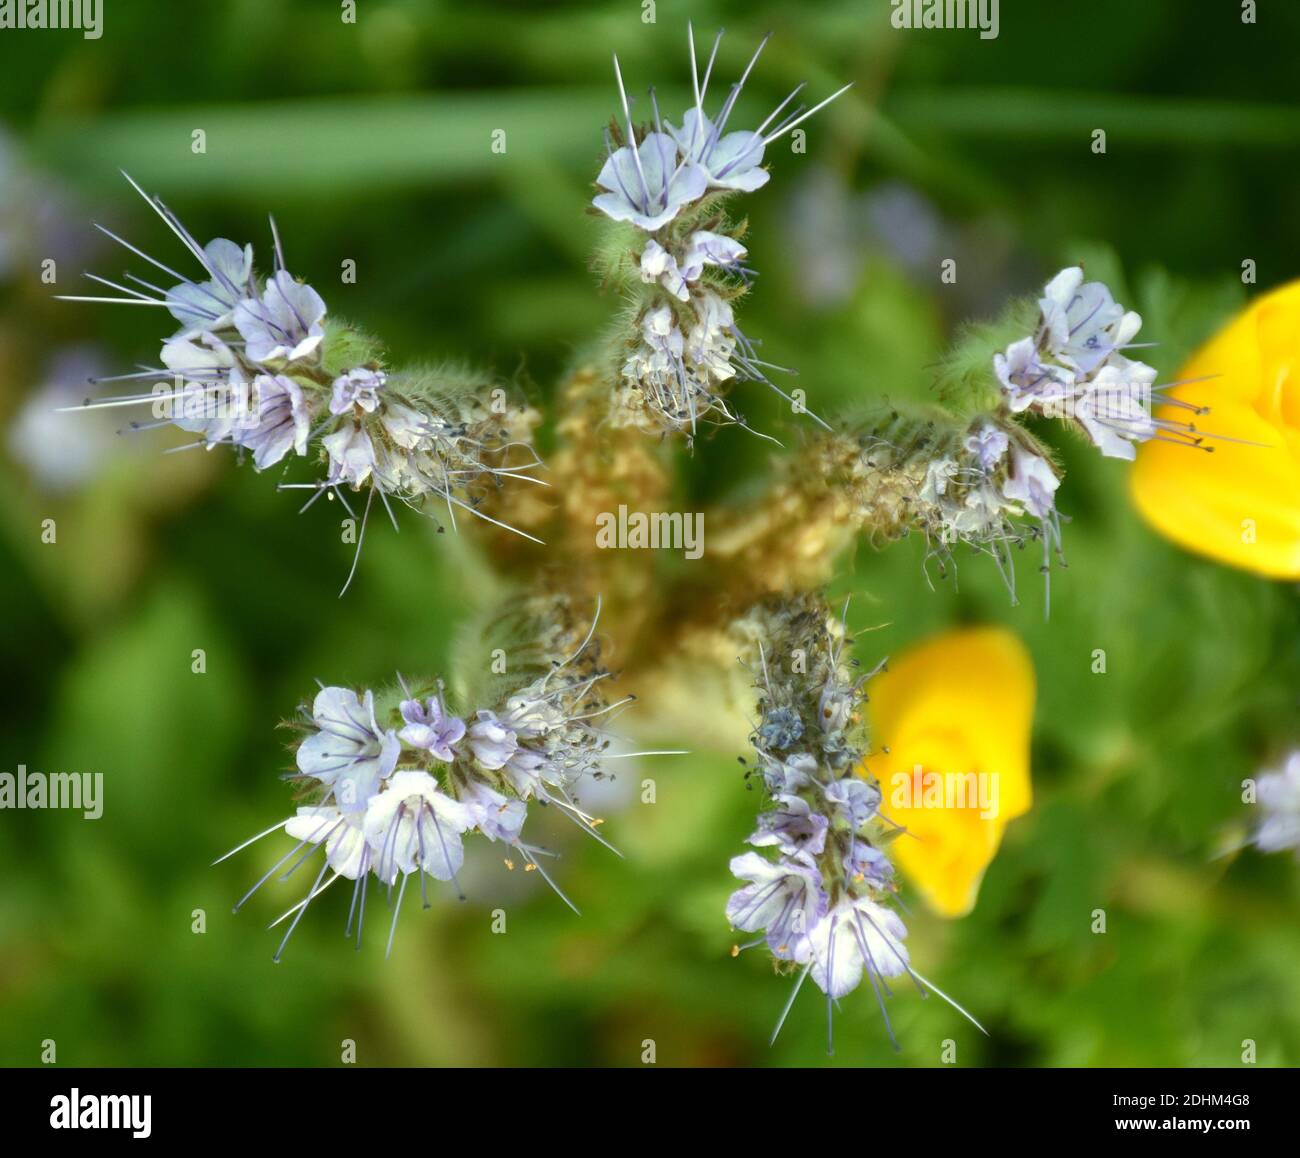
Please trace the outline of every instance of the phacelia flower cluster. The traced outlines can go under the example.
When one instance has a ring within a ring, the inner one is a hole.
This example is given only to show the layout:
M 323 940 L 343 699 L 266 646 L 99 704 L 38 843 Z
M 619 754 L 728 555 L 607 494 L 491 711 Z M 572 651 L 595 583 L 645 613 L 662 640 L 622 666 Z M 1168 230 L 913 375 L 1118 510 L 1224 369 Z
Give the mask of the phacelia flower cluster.
M 860 707 L 873 671 L 863 672 L 849 655 L 843 620 L 831 615 L 819 598 L 806 597 L 763 604 L 737 625 L 757 675 L 759 721 L 750 737 L 766 801 L 749 842 L 756 850 L 732 858 L 731 872 L 746 883 L 731 895 L 725 913 L 733 928 L 761 935 L 742 948 L 765 946 L 775 959 L 799 975 L 777 1027 L 778 1032 L 807 976 L 827 995 L 828 1031 L 832 1005 L 867 979 L 889 1027 L 883 998 L 889 994 L 888 978 L 910 976 L 922 994 L 936 989 L 914 971 L 904 941 L 908 931 L 892 903 L 897 888 L 887 846 L 900 832 L 880 813 L 880 786 L 861 775 L 868 739 Z
M 606 133 L 607 159 L 596 181 L 601 191 L 591 204 L 606 217 L 635 227 L 636 304 L 629 330 L 620 335 L 617 368 L 622 385 L 615 418 L 655 433 L 682 432 L 693 438 L 700 421 L 744 424 L 725 399 L 735 381 L 761 381 L 786 397 L 765 375 L 770 366 L 736 325 L 733 303 L 744 293 L 750 276 L 740 230 L 720 212 L 725 197 L 762 188 L 770 176 L 762 164 L 766 148 L 841 94 L 843 88 L 811 109 L 791 104 L 803 86 L 798 87 L 755 129 L 729 128 L 734 107 L 767 39 L 761 44 L 713 118 L 704 109 L 721 33 L 717 37 L 701 78 L 691 32 L 690 45 L 694 102 L 676 125 L 663 120 L 652 90 L 653 127 L 636 132 L 617 57 L 614 62 L 624 120 Z
M 1046 577 L 1054 557 L 1062 557 L 1060 517 L 1054 502 L 1061 478 L 1040 443 L 1014 419 L 996 412 L 978 413 L 969 420 L 936 408 L 921 410 L 897 408 L 852 430 L 816 438 L 791 474 L 795 494 L 831 492 L 835 500 L 821 517 L 868 534 L 877 543 L 891 542 L 912 533 L 923 535 L 928 546 L 927 563 L 934 560 L 941 576 L 956 566 L 956 549 L 962 544 L 994 560 L 1014 600 L 1017 592 L 1013 552 L 1037 541 L 1042 545 L 1042 568 Z
M 133 428 L 173 425 L 198 436 L 194 447 L 233 446 L 263 471 L 289 458 L 314 456 L 324 467 L 324 477 L 315 482 L 282 485 L 314 491 L 307 505 L 324 493 L 339 499 L 352 514 L 345 492 L 368 494 L 356 546 L 359 554 L 370 506 L 377 493 L 392 517 L 390 498 L 436 517 L 443 507 L 455 527 L 457 509 L 498 523 L 478 507 L 506 478 L 537 482 L 528 472 L 541 465 L 530 442 L 537 416 L 525 407 L 507 405 L 504 394 L 451 369 L 392 373 L 384 368 L 380 346 L 353 328 L 330 320 L 323 297 L 288 271 L 273 220 L 275 271 L 263 280 L 255 271 L 253 247 L 218 238 L 201 247 L 170 210 L 131 182 L 196 260 L 203 276 L 189 279 L 104 228 L 104 233 L 163 273 L 173 284 L 160 286 L 128 272 L 122 284 L 91 274 L 91 279 L 125 296 L 67 299 L 163 308 L 180 327 L 163 341 L 158 366 L 114 379 L 156 382 L 150 391 L 97 401 L 86 406 L 152 406 L 154 421 Z
M 442 682 L 411 689 L 401 677 L 390 692 L 323 685 L 310 707 L 302 706 L 294 775 L 306 801 L 289 817 L 221 857 L 221 861 L 281 828 L 295 843 L 238 902 L 236 910 L 288 863 L 283 879 L 320 852 L 324 860 L 306 896 L 274 923 L 293 918 L 276 954 L 277 961 L 310 902 L 341 878 L 354 882 L 346 932 L 360 943 L 370 879 L 397 893 L 388 939 L 390 951 L 404 892 L 414 876 L 428 909 L 428 880 L 456 882 L 465 857 L 464 838 L 473 833 L 505 846 L 527 871 L 536 870 L 572 909 L 572 905 L 542 865 L 548 851 L 523 839 L 530 803 L 551 806 L 609 848 L 597 831 L 600 821 L 583 810 L 575 795 L 584 779 L 606 777 L 605 764 L 621 755 L 607 752 L 612 739 L 601 723 L 631 698 L 608 703 L 601 690 L 611 674 L 600 662 L 594 622 L 573 653 L 524 668 L 537 673 L 462 711 L 453 710 Z
M 981 416 L 968 429 L 965 435 L 928 461 L 911 512 L 941 563 L 951 558 L 952 548 L 963 543 L 992 556 L 1014 597 L 1016 579 L 1011 551 L 1036 538 L 1043 544 L 1042 573 L 1048 575 L 1053 553 L 1061 554 L 1060 520 L 1054 497 L 1061 480 L 1052 464 L 1033 444 L 1020 426 Z
M 1104 456 L 1134 460 L 1136 444 L 1160 437 L 1191 446 L 1200 446 L 1203 440 L 1193 424 L 1154 418 L 1152 412 L 1153 397 L 1158 393 L 1155 368 L 1126 356 L 1143 322 L 1140 315 L 1115 302 L 1109 289 L 1102 282 L 1085 282 L 1082 267 L 1070 267 L 1057 274 L 1045 287 L 1039 302 L 1039 322 L 1035 334 L 1016 340 L 994 357 L 994 370 L 1010 410 L 1066 419 L 1083 431 Z M 1187 407 L 1200 414 L 1203 408 Z

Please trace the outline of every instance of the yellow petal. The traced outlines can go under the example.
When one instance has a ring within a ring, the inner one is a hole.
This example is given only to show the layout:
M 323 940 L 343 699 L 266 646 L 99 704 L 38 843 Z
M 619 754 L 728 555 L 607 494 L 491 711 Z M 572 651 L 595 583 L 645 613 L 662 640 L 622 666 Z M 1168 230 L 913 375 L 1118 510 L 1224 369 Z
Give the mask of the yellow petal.
M 1172 389 L 1169 396 L 1212 409 L 1208 415 L 1192 417 L 1190 411 L 1161 408 L 1157 416 L 1194 422 L 1199 430 L 1262 444 L 1254 447 L 1209 439 L 1212 454 L 1154 441 L 1141 446 L 1129 481 L 1137 509 L 1156 530 L 1188 550 L 1271 578 L 1300 579 L 1300 284 L 1299 280 L 1260 298 L 1199 349 L 1177 375 L 1178 379 L 1208 378 Z
M 891 844 L 890 853 L 930 907 L 946 917 L 962 916 L 973 908 L 984 872 L 998 850 L 1006 823 L 1031 807 L 1029 748 L 1036 687 L 1032 661 L 1016 635 L 997 627 L 952 630 L 906 651 L 870 684 L 869 710 L 875 754 L 866 760 L 866 771 L 880 781 L 885 815 L 909 831 Z

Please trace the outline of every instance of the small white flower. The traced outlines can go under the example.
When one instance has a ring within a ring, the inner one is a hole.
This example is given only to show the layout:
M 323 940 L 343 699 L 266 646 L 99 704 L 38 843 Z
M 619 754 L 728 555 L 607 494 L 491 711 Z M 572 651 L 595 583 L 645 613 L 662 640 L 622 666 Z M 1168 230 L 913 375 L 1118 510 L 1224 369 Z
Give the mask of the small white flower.
M 1041 520 L 1049 519 L 1054 512 L 1054 495 L 1061 482 L 1050 465 L 1043 457 L 1015 446 L 1012 451 L 1011 468 L 1003 488 L 1005 497 L 1023 506 L 1030 515 Z
M 700 166 L 705 174 L 709 187 L 748 192 L 754 191 L 766 184 L 771 175 L 762 167 L 765 143 L 761 133 L 750 131 L 736 131 L 719 136 L 723 123 L 715 124 L 701 110 L 691 109 L 684 114 L 680 130 L 668 125 L 668 131 L 686 158 Z
M 325 687 L 316 695 L 312 709 L 313 721 L 318 731 L 299 746 L 296 759 L 300 771 L 327 786 L 342 809 L 349 812 L 362 810 L 383 781 L 392 774 L 402 747 L 393 729 L 380 731 L 374 713 L 373 693 L 367 690 L 361 700 L 351 688 Z
M 253 248 L 251 244 L 241 247 L 225 238 L 216 238 L 203 247 L 207 269 L 214 275 L 208 280 L 197 282 L 186 281 L 173 287 L 167 295 L 169 313 L 182 325 L 182 334 L 219 331 L 231 325 L 234 311 L 239 302 L 252 294 Z
M 346 421 L 334 432 L 320 440 L 329 457 L 330 465 L 328 477 L 330 484 L 345 483 L 359 488 L 375 471 L 376 465 L 375 451 L 370 436 L 360 423 Z
M 898 914 L 864 896 L 854 898 L 845 896 L 812 928 L 809 937 L 812 962 L 811 972 L 814 982 L 832 998 L 840 998 L 855 989 L 861 981 L 864 970 L 875 978 L 893 977 L 908 971 L 909 963 L 908 952 L 902 942 L 908 931 Z
M 294 380 L 283 375 L 260 375 L 254 380 L 253 389 L 256 402 L 255 419 L 247 420 L 231 433 L 235 442 L 252 450 L 255 466 L 260 470 L 279 462 L 291 449 L 301 456 L 306 454 L 311 423 L 302 389 Z
M 293 839 L 315 845 L 324 842 L 327 862 L 335 872 L 349 880 L 355 880 L 368 868 L 367 843 L 358 812 L 343 812 L 331 805 L 299 807 L 295 816 L 286 821 L 285 831 Z
M 471 781 L 461 794 L 461 802 L 464 806 L 473 826 L 490 840 L 514 844 L 519 841 L 521 830 L 527 816 L 527 805 L 521 800 L 512 800 L 478 781 Z
M 647 242 L 640 259 L 640 274 L 642 282 L 649 284 L 660 283 L 668 292 L 682 301 L 689 300 L 689 289 L 674 257 L 652 237 Z
M 707 176 L 699 166 L 688 162 L 678 163 L 677 146 L 667 133 L 652 132 L 646 135 L 637 148 L 627 145 L 610 154 L 596 181 L 605 191 L 594 198 L 592 204 L 615 221 L 629 221 L 646 232 L 653 233 L 674 219 L 682 208 L 701 197 L 707 188 Z
M 423 771 L 402 771 L 393 774 L 382 790 L 370 798 L 364 817 L 364 831 L 374 857 L 374 872 L 385 884 L 392 884 L 398 876 L 423 871 L 440 880 L 451 880 L 463 865 L 464 854 L 461 836 L 474 822 L 471 813 L 459 802 L 441 792 L 433 777 Z
M 1007 450 L 1009 442 L 1007 434 L 992 423 L 986 422 L 966 438 L 964 447 L 974 458 L 984 472 L 990 472 L 1000 463 Z
M 355 368 L 336 378 L 332 385 L 330 413 L 341 416 L 357 407 L 367 413 L 373 413 L 380 404 L 379 393 L 386 383 L 386 377 L 383 373 L 363 368 Z
M 950 486 L 960 473 L 960 468 L 956 460 L 949 455 L 929 461 L 926 467 L 926 473 L 919 492 L 920 501 L 928 506 L 941 506 Z
M 478 719 L 468 730 L 468 742 L 475 757 L 485 770 L 499 770 L 508 763 L 518 747 L 518 737 L 514 730 L 501 722 L 494 711 L 481 710 L 477 713 Z
M 747 255 L 747 250 L 742 244 L 728 236 L 709 231 L 700 230 L 693 233 L 687 238 L 685 251 L 681 264 L 681 273 L 686 282 L 698 280 L 706 265 L 715 265 L 727 270 L 733 270 Z
M 267 280 L 262 295 L 245 298 L 234 309 L 233 322 L 245 341 L 245 354 L 253 362 L 284 364 L 304 359 L 315 352 L 325 337 L 322 322 L 326 312 L 325 302 L 309 285 L 298 282 L 285 270 L 280 270 Z
M 1135 442 L 1146 441 L 1154 436 L 1157 428 L 1150 412 L 1151 388 L 1157 375 L 1153 367 L 1114 354 L 1112 360 L 1101 366 L 1077 400 L 1075 416 L 1104 456 L 1133 460 L 1136 456 Z
M 727 381 L 737 374 L 731 360 L 736 348 L 736 339 L 734 331 L 734 314 L 729 304 L 713 292 L 706 290 L 696 295 L 697 321 L 687 336 L 686 353 L 691 362 L 716 382 Z
M 1092 374 L 1111 354 L 1129 343 L 1141 327 L 1141 316 L 1115 302 L 1108 288 L 1101 282 L 1084 283 L 1082 267 L 1070 267 L 1060 272 L 1049 282 L 1039 303 L 1042 316 L 1044 350 L 1053 358 L 1085 377 Z

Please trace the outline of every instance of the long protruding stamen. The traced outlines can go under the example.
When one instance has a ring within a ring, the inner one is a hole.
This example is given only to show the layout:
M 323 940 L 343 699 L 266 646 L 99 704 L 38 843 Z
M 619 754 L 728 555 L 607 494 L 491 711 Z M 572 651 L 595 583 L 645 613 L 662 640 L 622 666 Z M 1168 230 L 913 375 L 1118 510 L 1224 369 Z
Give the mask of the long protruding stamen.
M 780 137 L 789 132 L 836 99 L 853 86 L 850 82 L 791 122 L 785 125 L 775 132 L 764 138 L 764 145 L 767 146 Z
M 386 960 L 390 956 L 403 898 L 407 883 L 410 874 L 403 873 L 397 901 L 394 911 L 385 953 Z
M 272 958 L 275 964 L 280 962 L 284 949 L 305 912 L 313 896 L 318 894 L 320 883 L 330 866 L 327 859 L 307 896 Z
M 624 114 L 628 136 L 628 142 L 641 185 L 644 199 L 644 205 L 649 208 L 652 200 L 639 155 L 639 151 L 630 114 L 630 106 L 626 93 L 618 59 L 614 53 L 613 60 L 621 103 Z
M 774 1044 L 785 1022 L 798 994 L 812 967 L 811 959 L 801 973 L 785 1005 L 769 1040 L 769 1046 Z
M 267 836 L 283 828 L 288 822 L 287 818 L 246 840 L 212 862 L 212 866 L 219 864 Z

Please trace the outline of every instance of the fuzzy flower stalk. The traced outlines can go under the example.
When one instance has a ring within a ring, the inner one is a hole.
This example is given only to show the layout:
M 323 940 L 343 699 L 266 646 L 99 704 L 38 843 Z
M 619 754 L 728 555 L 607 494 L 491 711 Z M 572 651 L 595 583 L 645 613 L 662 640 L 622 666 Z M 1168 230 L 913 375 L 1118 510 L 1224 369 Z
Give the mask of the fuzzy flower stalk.
M 101 226 L 101 231 L 162 274 L 163 285 L 128 272 L 119 283 L 91 273 L 86 276 L 121 296 L 65 296 L 66 300 L 162 309 L 177 326 L 162 342 L 157 364 L 104 381 L 154 382 L 152 388 L 66 408 L 152 407 L 152 421 L 130 423 L 135 430 L 173 425 L 198 437 L 177 450 L 229 446 L 261 472 L 293 458 L 311 458 L 323 472 L 314 482 L 281 482 L 281 488 L 311 491 L 304 510 L 325 494 L 357 518 L 347 495 L 364 495 L 350 584 L 376 495 L 395 524 L 394 502 L 457 526 L 458 511 L 530 537 L 487 513 L 484 506 L 508 480 L 541 483 L 532 473 L 542 465 L 531 442 L 538 415 L 478 376 L 454 366 L 390 371 L 378 341 L 329 316 L 321 294 L 289 272 L 273 219 L 274 270 L 264 279 L 255 271 L 253 247 L 218 237 L 202 247 L 165 205 L 127 178 L 183 245 L 200 272 L 189 278 Z
M 755 128 L 736 126 L 732 117 L 745 84 L 768 39 L 763 39 L 743 72 L 711 114 L 710 89 L 721 31 L 701 72 L 692 30 L 689 37 L 694 103 L 675 120 L 663 120 L 653 87 L 650 91 L 651 121 L 637 129 L 617 57 L 613 58 L 622 114 L 606 130 L 607 158 L 597 178 L 593 209 L 614 223 L 595 260 L 606 280 L 627 298 L 629 305 L 609 338 L 604 352 L 611 424 L 663 435 L 681 434 L 692 441 L 701 423 L 746 425 L 727 397 L 737 382 L 760 382 L 789 397 L 768 379 L 769 365 L 736 323 L 735 307 L 755 273 L 746 266 L 745 228 L 725 212 L 733 196 L 759 190 L 770 178 L 764 163 L 765 150 L 846 90 L 842 89 L 810 108 L 793 103 L 804 86 L 798 86 Z
M 780 463 L 781 476 L 767 494 L 745 508 L 722 509 L 713 520 L 712 550 L 741 565 L 734 573 L 755 577 L 759 586 L 739 593 L 746 597 L 822 584 L 830 577 L 836 558 L 861 534 L 878 547 L 915 532 L 925 537 L 927 564 L 935 562 L 941 577 L 953 570 L 960 547 L 992 558 L 1016 602 L 1015 551 L 1038 543 L 1049 610 L 1052 563 L 1064 564 L 1062 522 L 1056 499 L 1062 479 L 1051 449 L 1023 424 L 1028 415 L 1062 420 L 1107 456 L 1133 460 L 1136 444 L 1156 439 L 1207 451 L 1206 439 L 1218 437 L 1198 430 L 1194 423 L 1152 417 L 1153 400 L 1171 406 L 1153 368 L 1128 356 L 1141 325 L 1140 316 L 1118 304 L 1102 282 L 1085 282 L 1082 267 L 1069 267 L 1050 279 L 1038 299 L 1014 303 L 996 323 L 966 327 L 940 366 L 934 384 L 937 402 L 924 405 L 902 403 L 838 422 L 834 430 L 812 436 L 798 456 Z
M 749 843 L 756 849 L 731 859 L 731 872 L 744 883 L 727 901 L 726 917 L 734 928 L 760 936 L 735 950 L 764 946 L 782 969 L 798 976 L 772 1037 L 774 1041 L 809 975 L 826 996 L 829 1052 L 833 1052 L 832 1013 L 837 1002 L 866 981 L 874 994 L 892 1043 L 897 1048 L 884 999 L 891 994 L 888 979 L 907 976 L 923 996 L 935 991 L 980 1028 L 977 1021 L 913 969 L 904 941 L 908 932 L 893 903 L 897 888 L 888 848 L 903 832 L 880 815 L 880 786 L 858 773 L 869 748 L 861 708 L 867 683 L 880 668 L 864 672 L 848 652 L 851 645 L 842 618 L 833 615 L 819 596 L 766 601 L 736 623 L 734 631 L 743 642 L 742 660 L 756 676 L 758 721 L 751 736 L 755 765 L 750 774 L 761 780 L 765 800 Z
M 583 811 L 577 795 L 584 781 L 608 776 L 607 764 L 615 759 L 659 753 L 611 753 L 607 722 L 631 697 L 610 702 L 602 692 L 612 673 L 601 664 L 595 619 L 581 636 L 567 600 L 536 598 L 526 601 L 523 614 L 534 634 L 517 644 L 512 656 L 513 676 L 466 681 L 460 696 L 450 694 L 441 679 L 413 685 L 399 675 L 394 687 L 381 691 L 324 685 L 294 723 L 296 771 L 287 777 L 298 786 L 303 803 L 288 817 L 225 854 L 216 864 L 281 829 L 294 843 L 235 904 L 236 913 L 273 875 L 284 881 L 320 853 L 323 861 L 306 895 L 271 925 L 292 919 L 275 955 L 277 962 L 310 903 L 341 878 L 353 882 L 346 931 L 360 946 L 370 880 L 385 890 L 392 912 L 386 948 L 390 953 L 405 892 L 414 877 L 427 910 L 429 881 L 452 883 L 464 900 L 457 878 L 464 861 L 467 834 L 505 845 L 507 866 L 538 872 L 570 908 L 577 910 L 543 865 L 553 853 L 523 838 L 531 804 L 551 807 L 614 852 L 597 830 L 601 820 Z M 496 629 L 519 626 L 501 618 Z

